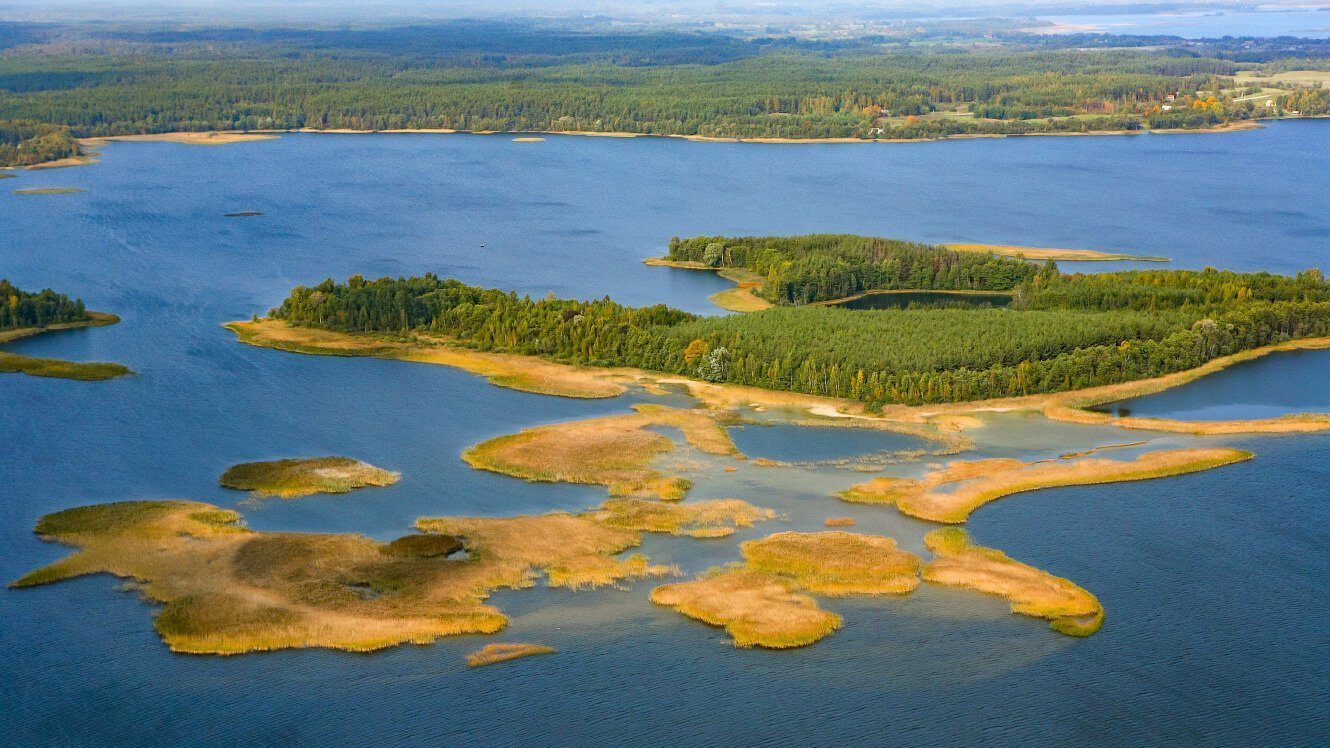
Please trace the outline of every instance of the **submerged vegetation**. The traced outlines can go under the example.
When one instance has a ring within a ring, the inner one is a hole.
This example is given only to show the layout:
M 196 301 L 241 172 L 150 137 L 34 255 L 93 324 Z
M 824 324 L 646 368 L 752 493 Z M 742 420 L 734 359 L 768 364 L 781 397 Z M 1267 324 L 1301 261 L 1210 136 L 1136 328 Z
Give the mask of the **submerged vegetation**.
M 526 643 L 491 643 L 467 656 L 467 666 L 473 668 L 536 655 L 557 653 L 555 649 L 549 646 Z
M 233 466 L 225 471 L 219 479 L 223 487 L 250 491 L 257 497 L 273 496 L 288 499 L 319 493 L 344 493 L 367 486 L 385 486 L 395 484 L 400 478 L 400 473 L 388 471 L 352 458 L 340 457 L 322 457 L 302 459 L 285 459 L 276 461 L 244 463 Z
M 485 353 L 521 354 L 572 365 L 635 368 L 704 380 L 861 401 L 873 410 L 888 404 L 947 403 L 1060 392 L 1138 380 L 1191 369 L 1223 356 L 1285 341 L 1330 335 L 1330 289 L 1320 271 L 1310 270 L 1293 277 L 1220 271 L 1156 270 L 1064 275 L 1051 264 L 1039 268 L 1018 260 L 888 243 L 879 262 L 871 252 L 862 263 L 887 267 L 883 282 L 951 286 L 966 283 L 1010 288 L 1014 299 L 1009 309 L 948 309 L 852 310 L 790 306 L 728 317 L 703 318 L 663 306 L 628 308 L 611 301 L 537 300 L 433 277 L 368 281 L 356 276 L 343 285 L 329 280 L 314 287 L 298 287 L 271 316 L 294 327 L 402 336 L 426 336 Z M 822 250 L 843 238 L 811 237 L 788 240 L 803 248 L 799 287 L 813 290 L 797 298 L 817 298 L 846 290 L 817 278 L 840 278 L 845 266 L 835 260 L 841 250 Z M 783 260 L 774 261 L 772 274 L 791 279 Z M 875 247 L 878 240 L 849 239 L 851 246 Z M 770 278 L 764 288 L 781 287 Z

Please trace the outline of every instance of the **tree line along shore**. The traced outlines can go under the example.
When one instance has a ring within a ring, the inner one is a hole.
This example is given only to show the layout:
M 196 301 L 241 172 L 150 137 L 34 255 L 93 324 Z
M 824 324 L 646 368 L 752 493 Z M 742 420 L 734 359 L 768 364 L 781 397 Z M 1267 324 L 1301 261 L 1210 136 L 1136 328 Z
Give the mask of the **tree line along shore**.
M 1285 72 L 1323 69 L 1330 45 L 1263 41 L 1102 38 L 964 37 L 921 46 L 868 38 L 833 45 L 709 34 L 538 33 L 500 24 L 479 28 L 443 24 L 432 27 L 270 34 L 216 41 L 225 31 L 204 29 L 167 35 L 147 29 L 132 43 L 99 30 L 75 29 L 78 45 L 61 44 L 59 29 L 44 29 L 53 39 L 3 50 L 0 69 L 0 165 L 21 166 L 79 157 L 77 138 L 171 133 L 313 131 L 439 131 L 656 135 L 762 141 L 883 141 L 963 137 L 1227 129 L 1264 119 L 1330 114 L 1330 91 Z

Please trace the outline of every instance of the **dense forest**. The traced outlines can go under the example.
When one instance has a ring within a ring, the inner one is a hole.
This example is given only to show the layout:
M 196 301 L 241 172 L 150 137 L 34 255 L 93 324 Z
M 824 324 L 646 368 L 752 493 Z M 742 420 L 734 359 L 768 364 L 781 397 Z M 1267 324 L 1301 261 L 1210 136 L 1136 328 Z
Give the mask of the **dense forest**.
M 1231 48 L 1221 44 L 1106 48 L 1053 46 L 1055 41 L 1017 38 L 911 46 L 909 42 L 865 38 L 836 44 L 691 33 L 590 33 L 464 23 L 390 29 L 309 31 L 222 29 L 156 33 L 104 30 L 94 38 L 13 46 L 0 55 L 0 117 L 69 126 L 77 136 L 208 130 L 445 128 L 474 131 L 587 131 L 751 138 L 923 138 L 962 134 L 1010 134 L 1199 127 L 1283 114 L 1291 106 L 1264 107 L 1242 97 L 1229 78 L 1240 69 Z M 1288 100 L 1304 115 L 1330 112 L 1330 90 L 1307 88 Z M 1296 67 L 1299 61 L 1272 51 L 1269 66 Z
M 1133 380 L 1191 368 L 1217 357 L 1293 338 L 1330 335 L 1330 288 L 1318 270 L 1293 277 L 1214 271 L 1149 271 L 1066 276 L 1047 266 L 1014 288 L 1022 306 L 1010 310 L 970 309 L 857 311 L 823 307 L 783 307 L 744 315 L 701 317 L 664 307 L 628 308 L 609 300 L 532 299 L 432 276 L 368 281 L 358 276 L 341 285 L 329 280 L 313 288 L 299 287 L 271 315 L 295 324 L 336 330 L 393 334 L 433 333 L 477 349 L 542 356 L 565 363 L 635 367 L 723 382 L 857 399 L 868 404 L 948 402 L 1051 392 Z
M 39 327 L 52 324 L 86 321 L 90 318 L 81 300 L 72 300 L 68 297 L 48 289 L 37 293 L 23 291 L 4 279 L 0 279 L 0 330 L 30 327 Z
M 31 121 L 0 120 L 0 166 L 27 166 L 80 155 L 81 151 L 78 141 L 73 137 L 68 127 Z
M 734 267 L 748 269 L 766 278 L 759 295 L 779 305 L 795 305 L 838 299 L 871 289 L 964 290 L 1007 291 L 1034 277 L 1039 269 L 1023 260 L 974 252 L 960 252 L 933 246 L 879 238 L 845 235 L 810 235 L 790 237 L 700 237 L 670 239 L 668 260 L 702 263 L 710 267 Z

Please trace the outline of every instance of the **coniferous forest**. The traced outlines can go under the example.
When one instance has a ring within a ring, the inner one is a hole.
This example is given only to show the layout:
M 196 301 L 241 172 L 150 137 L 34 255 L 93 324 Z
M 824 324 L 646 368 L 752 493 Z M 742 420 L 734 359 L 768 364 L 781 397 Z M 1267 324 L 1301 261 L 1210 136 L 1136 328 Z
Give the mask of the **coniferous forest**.
M 535 355 L 566 363 L 634 367 L 716 381 L 856 399 L 870 404 L 951 402 L 1061 391 L 1140 379 L 1192 368 L 1217 357 L 1295 338 L 1330 335 L 1330 287 L 1318 270 L 1290 277 L 1259 273 L 1171 270 L 1065 275 L 1049 265 L 1029 271 L 1012 289 L 1015 299 L 1010 309 L 940 309 L 860 310 L 788 305 L 744 315 L 702 317 L 661 306 L 629 309 L 611 300 L 532 299 L 433 276 L 368 281 L 357 276 L 342 285 L 329 280 L 313 287 L 298 287 L 272 315 L 293 324 L 350 332 L 439 335 L 479 350 Z M 927 246 L 846 237 L 849 246 L 886 248 L 881 262 L 945 257 Z

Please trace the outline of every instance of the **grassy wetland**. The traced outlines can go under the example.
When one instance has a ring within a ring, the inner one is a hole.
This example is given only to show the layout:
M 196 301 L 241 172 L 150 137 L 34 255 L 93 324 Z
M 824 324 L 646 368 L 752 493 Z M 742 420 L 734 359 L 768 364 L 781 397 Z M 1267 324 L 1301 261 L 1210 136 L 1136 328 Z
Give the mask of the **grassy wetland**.
M 228 468 L 220 477 L 220 484 L 224 487 L 251 492 L 256 497 L 275 497 L 290 499 L 321 493 L 345 493 L 368 486 L 389 486 L 400 480 L 400 473 L 389 471 L 348 457 L 321 457 L 301 459 L 285 459 L 276 461 L 243 463 Z
M 34 528 L 43 539 L 75 547 L 74 553 L 11 582 L 13 588 L 31 587 L 89 574 L 106 573 L 129 579 L 145 599 L 163 605 L 155 620 L 156 631 L 174 652 L 228 655 L 301 646 L 368 651 L 405 643 L 426 643 L 443 636 L 495 632 L 506 626 L 507 616 L 484 601 L 494 589 L 533 587 L 542 576 L 548 586 L 584 590 L 676 574 L 673 566 L 654 564 L 641 554 L 619 555 L 641 544 L 643 531 L 715 537 L 721 528 L 745 527 L 774 515 L 737 499 L 671 506 L 665 517 L 628 502 L 614 501 L 582 515 L 564 513 L 498 518 L 458 517 L 421 518 L 415 533 L 384 543 L 349 534 L 257 532 L 244 528 L 239 513 L 194 501 L 140 501 L 85 506 L 45 515 Z
M 1156 479 L 1212 469 L 1254 458 L 1250 451 L 1225 448 L 1194 448 L 1145 452 L 1132 461 L 1076 456 L 1068 459 L 1027 462 L 1011 459 L 959 460 L 927 473 L 920 479 L 879 477 L 841 493 L 841 498 L 849 502 L 893 505 L 904 514 L 936 522 L 963 523 L 975 509 L 999 498 L 1023 492 L 1058 487 Z
M 721 422 L 724 417 L 710 411 L 697 409 L 686 410 L 653 405 L 639 405 L 636 413 L 526 429 L 516 434 L 495 438 L 469 448 L 462 458 L 473 467 L 534 481 L 603 484 L 613 496 L 648 496 L 669 500 L 683 498 L 691 485 L 681 476 L 664 474 L 651 466 L 656 457 L 674 449 L 674 441 L 653 428 L 665 427 L 678 430 L 689 445 L 708 455 L 738 456 L 738 452 Z
M 852 595 L 897 595 L 909 593 L 919 586 L 920 558 L 897 548 L 893 538 L 834 531 L 813 533 L 783 532 L 741 544 L 743 564 L 711 569 L 693 580 L 666 584 L 653 589 L 650 600 L 705 623 L 724 628 L 736 647 L 782 649 L 811 645 L 841 628 L 841 616 L 824 610 L 805 592 L 832 597 Z
M 1010 601 L 1012 613 L 1048 619 L 1053 630 L 1071 636 L 1085 637 L 1095 633 L 1102 625 L 1105 611 L 1093 595 L 1071 582 L 1014 560 L 997 550 L 972 545 L 966 532 L 959 528 L 944 528 L 929 533 L 924 541 L 935 558 L 921 569 L 924 580 L 934 584 L 961 587 L 1003 597 Z

